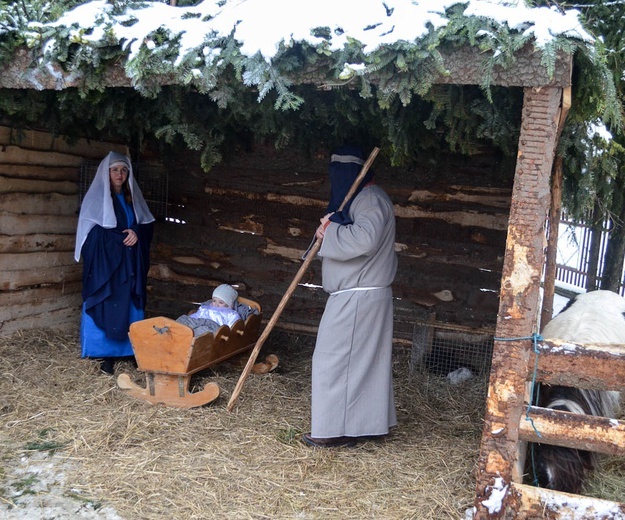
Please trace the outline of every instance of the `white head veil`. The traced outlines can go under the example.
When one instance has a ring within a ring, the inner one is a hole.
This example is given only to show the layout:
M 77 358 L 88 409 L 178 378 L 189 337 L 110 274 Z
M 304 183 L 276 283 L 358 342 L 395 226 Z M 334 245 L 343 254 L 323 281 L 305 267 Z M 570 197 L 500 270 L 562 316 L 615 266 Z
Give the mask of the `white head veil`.
M 136 221 L 139 224 L 147 224 L 155 220 L 148 207 L 134 176 L 131 161 L 127 156 L 116 152 L 110 152 L 99 165 L 95 176 L 82 202 L 78 223 L 74 256 L 76 261 L 80 260 L 81 250 L 89 232 L 96 224 L 106 228 L 114 228 L 117 224 L 110 187 L 109 166 L 120 161 L 125 163 L 129 169 L 128 184 L 130 188 Z

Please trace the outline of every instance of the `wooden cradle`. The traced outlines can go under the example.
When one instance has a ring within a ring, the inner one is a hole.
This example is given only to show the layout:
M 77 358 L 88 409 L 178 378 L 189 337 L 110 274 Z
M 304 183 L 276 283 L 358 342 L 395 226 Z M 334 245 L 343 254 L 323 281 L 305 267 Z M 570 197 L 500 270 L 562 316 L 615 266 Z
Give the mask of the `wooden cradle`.
M 239 320 L 231 327 L 221 326 L 214 334 L 210 332 L 194 337 L 192 329 L 167 317 L 156 317 L 143 320 L 131 324 L 129 335 L 139 370 L 146 373 L 146 389 L 133 382 L 128 374 L 120 374 L 117 379 L 117 386 L 132 396 L 155 404 L 159 403 L 184 408 L 197 407 L 214 401 L 219 395 L 220 390 L 216 383 L 208 383 L 201 391 L 189 393 L 189 384 L 191 375 L 254 347 L 259 335 L 262 312 L 261 306 L 257 303 L 247 299 L 239 297 L 240 302 L 258 310 L 258 314 L 250 314 L 245 321 Z

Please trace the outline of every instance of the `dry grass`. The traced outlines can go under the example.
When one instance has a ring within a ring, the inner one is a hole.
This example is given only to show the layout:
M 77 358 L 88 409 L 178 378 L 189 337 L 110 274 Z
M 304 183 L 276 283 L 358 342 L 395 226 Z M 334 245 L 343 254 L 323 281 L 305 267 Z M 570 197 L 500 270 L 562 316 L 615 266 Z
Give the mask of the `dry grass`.
M 298 439 L 309 427 L 311 338 L 272 332 L 260 356 L 273 352 L 280 357 L 280 367 L 272 374 L 249 376 L 233 412 L 226 411 L 226 404 L 242 370 L 238 363 L 224 363 L 193 378 L 192 387 L 200 388 L 211 380 L 220 386 L 222 393 L 218 400 L 204 407 L 188 410 L 146 404 L 125 394 L 115 386 L 115 379 L 101 374 L 95 361 L 80 359 L 77 335 L 33 330 L 0 340 L 1 452 L 3 466 L 33 450 L 53 450 L 70 463 L 67 494 L 75 494 L 110 505 L 126 520 L 217 518 L 241 519 L 328 518 L 422 519 L 463 518 L 465 510 L 472 505 L 474 492 L 473 471 L 479 448 L 485 380 L 473 380 L 454 387 L 437 378 L 409 375 L 410 350 L 396 349 L 394 363 L 396 393 L 399 424 L 387 441 L 362 443 L 353 449 L 315 450 L 305 446 Z M 139 382 L 143 376 L 129 363 L 120 364 L 116 373 L 127 372 Z M 623 483 L 622 466 L 617 461 L 616 482 L 605 485 L 618 489 Z

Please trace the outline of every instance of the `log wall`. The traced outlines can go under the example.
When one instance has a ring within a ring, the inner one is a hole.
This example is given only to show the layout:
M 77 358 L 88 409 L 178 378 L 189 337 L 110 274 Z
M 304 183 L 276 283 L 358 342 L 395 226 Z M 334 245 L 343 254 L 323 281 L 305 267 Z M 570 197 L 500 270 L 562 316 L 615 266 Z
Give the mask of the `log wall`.
M 79 208 L 78 181 L 80 166 L 85 158 L 100 159 L 112 149 L 125 152 L 125 147 L 108 143 L 80 140 L 72 146 L 48 133 L 32 131 L 18 133 L 0 125 L 0 335 L 8 335 L 18 330 L 36 327 L 77 328 L 81 302 L 81 266 L 74 261 L 73 256 L 77 218 Z
M 241 295 L 261 303 L 267 321 L 299 268 L 301 258 L 326 207 L 329 190 L 327 179 L 328 153 L 309 157 L 257 146 L 252 152 L 239 152 L 207 174 L 201 171 L 197 156 L 159 158 L 168 173 L 168 195 L 166 215 L 157 219 L 151 254 L 147 316 L 163 315 L 175 318 L 210 296 L 215 285 L 226 282 L 236 285 Z M 395 171 L 379 155 L 373 167 L 377 180 L 394 201 L 397 223 L 398 274 L 394 285 L 396 342 L 410 345 L 416 320 L 435 320 L 482 333 L 493 328 L 496 318 L 511 191 L 497 162 L 486 156 L 466 162 L 466 158 L 418 171 Z M 79 319 L 81 264 L 74 263 L 73 252 L 79 204 L 79 169 L 84 160 L 100 160 L 114 145 L 82 141 L 71 147 L 46 133 L 30 132 L 17 139 L 5 128 L 0 127 L 0 336 L 29 327 L 76 327 Z M 284 310 L 276 328 L 314 335 L 327 297 L 321 289 L 320 262 L 314 262 Z
M 198 160 L 180 159 L 170 165 L 168 220 L 158 223 L 152 257 L 148 313 L 176 317 L 186 312 L 196 303 L 208 299 L 215 285 L 226 282 L 237 286 L 242 295 L 260 302 L 268 319 L 293 279 L 327 204 L 329 189 L 327 174 L 329 154 L 305 158 L 258 147 L 252 152 L 242 152 L 206 174 L 189 165 L 198 164 Z M 498 164 L 489 157 L 476 158 L 471 166 L 465 159 L 421 171 L 399 172 L 389 167 L 379 155 L 373 167 L 377 181 L 389 194 L 395 205 L 399 267 L 393 288 L 395 299 L 395 335 L 397 342 L 410 345 L 415 322 L 435 313 L 437 321 L 468 327 L 472 330 L 493 329 L 497 314 L 499 289 L 511 193 Z M 321 289 L 320 262 L 314 261 L 275 326 L 282 329 L 315 334 L 327 296 Z

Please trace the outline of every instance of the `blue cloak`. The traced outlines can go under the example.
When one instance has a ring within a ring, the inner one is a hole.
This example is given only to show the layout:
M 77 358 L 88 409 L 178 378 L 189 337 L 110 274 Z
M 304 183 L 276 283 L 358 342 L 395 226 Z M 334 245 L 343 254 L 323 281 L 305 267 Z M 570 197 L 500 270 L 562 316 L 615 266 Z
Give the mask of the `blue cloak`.
M 149 267 L 149 250 L 153 232 L 153 223 L 136 225 L 132 206 L 114 195 L 113 202 L 118 227 L 106 229 L 98 225 L 94 226 L 89 233 L 81 251 L 83 259 L 83 310 L 92 319 L 95 326 L 103 331 L 106 338 L 116 341 L 127 341 L 130 323 L 136 320 L 138 310 L 142 312 L 146 302 L 147 274 Z M 127 235 L 123 230 L 129 228 L 134 230 L 138 238 L 138 243 L 132 247 L 124 246 L 123 241 Z M 86 352 L 83 345 L 83 356 L 106 356 L 100 353 L 96 354 Z M 123 355 L 111 352 L 110 356 Z M 129 216 L 132 220 L 129 225 Z

